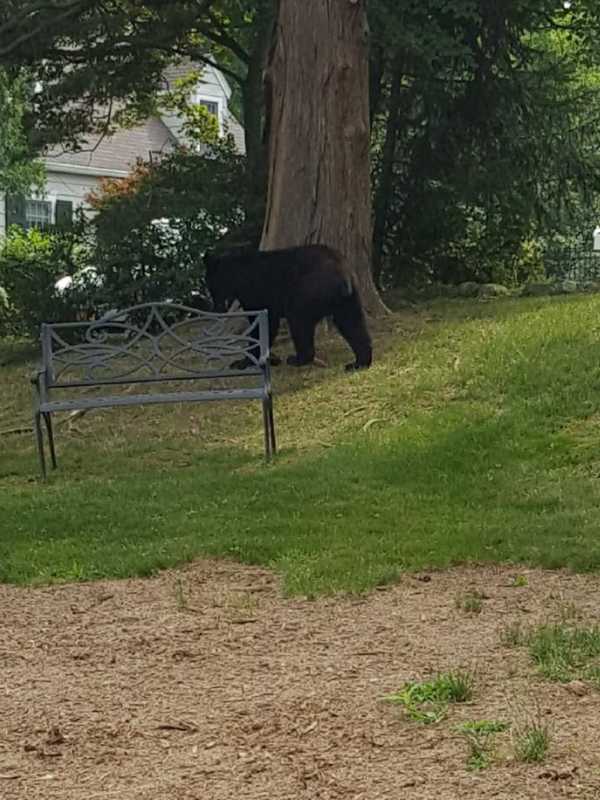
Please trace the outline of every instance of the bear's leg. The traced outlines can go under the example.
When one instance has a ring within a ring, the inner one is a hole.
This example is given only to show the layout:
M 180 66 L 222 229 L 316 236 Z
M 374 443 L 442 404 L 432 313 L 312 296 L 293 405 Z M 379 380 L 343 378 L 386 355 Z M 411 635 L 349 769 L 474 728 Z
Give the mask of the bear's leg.
M 370 336 L 367 328 L 365 316 L 358 295 L 355 293 L 336 309 L 333 315 L 333 321 L 341 334 L 353 350 L 356 360 L 346 365 L 345 369 L 349 371 L 362 368 L 368 368 L 372 362 L 372 346 Z
M 270 360 L 272 366 L 279 366 L 281 363 L 281 358 L 276 355 L 272 352 L 272 348 L 279 331 L 281 318 L 279 315 L 269 312 L 269 342 L 271 350 L 271 356 Z
M 316 324 L 314 320 L 305 318 L 299 315 L 288 315 L 288 323 L 296 351 L 296 355 L 287 357 L 287 364 L 294 366 L 302 366 L 312 363 L 315 357 L 314 340 Z
M 279 315 L 275 314 L 269 314 L 269 344 L 272 345 L 278 333 L 281 319 Z M 251 357 L 246 357 L 239 359 L 231 364 L 229 368 L 236 370 L 242 370 L 255 364 Z M 281 364 L 281 359 L 277 356 L 271 353 L 271 366 L 277 366 Z M 258 345 L 251 351 L 257 362 L 260 356 L 260 347 Z M 256 319 L 251 317 L 249 321 L 250 324 Z

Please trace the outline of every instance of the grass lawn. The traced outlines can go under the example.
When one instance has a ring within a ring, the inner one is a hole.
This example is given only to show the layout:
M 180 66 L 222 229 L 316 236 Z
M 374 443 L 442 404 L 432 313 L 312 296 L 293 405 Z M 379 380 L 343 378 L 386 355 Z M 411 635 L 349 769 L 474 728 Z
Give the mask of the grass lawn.
M 263 464 L 261 414 L 259 404 L 136 408 L 92 412 L 57 429 L 59 469 L 45 486 L 39 482 L 32 434 L 4 433 L 30 423 L 30 373 L 36 350 L 21 344 L 0 342 L 0 581 L 23 584 L 145 574 L 206 554 L 271 566 L 283 575 L 287 591 L 311 596 L 342 590 L 361 591 L 395 579 L 402 570 L 442 567 L 461 562 L 502 561 L 587 570 L 600 568 L 600 296 L 504 300 L 489 302 L 439 301 L 417 311 L 394 314 L 376 330 L 375 367 L 351 377 L 343 373 L 344 345 L 337 337 L 319 347 L 331 366 L 297 371 L 284 366 L 275 370 L 276 420 L 281 455 L 270 467 Z

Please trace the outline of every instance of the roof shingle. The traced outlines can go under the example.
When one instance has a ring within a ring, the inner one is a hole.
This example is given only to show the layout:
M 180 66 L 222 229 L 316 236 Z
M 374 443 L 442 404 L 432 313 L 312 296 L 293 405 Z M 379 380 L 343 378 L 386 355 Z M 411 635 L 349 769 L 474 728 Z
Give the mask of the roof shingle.
M 150 159 L 150 153 L 167 152 L 175 145 L 175 139 L 160 119 L 152 117 L 139 126 L 119 130 L 111 136 L 97 136 L 82 144 L 83 149 L 78 153 L 65 152 L 59 147 L 53 149 L 46 155 L 46 165 L 51 169 L 58 164 L 85 167 L 97 170 L 97 174 L 101 175 L 106 171 L 116 171 L 129 172 L 139 158 L 146 160 Z

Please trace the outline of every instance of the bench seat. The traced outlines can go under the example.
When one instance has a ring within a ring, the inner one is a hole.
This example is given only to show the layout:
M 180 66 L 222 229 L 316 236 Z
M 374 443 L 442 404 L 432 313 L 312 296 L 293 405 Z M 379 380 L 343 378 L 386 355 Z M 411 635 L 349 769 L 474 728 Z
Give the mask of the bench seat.
M 55 400 L 39 404 L 39 410 L 43 413 L 48 413 L 65 411 L 97 409 L 122 406 L 198 402 L 204 402 L 230 400 L 245 400 L 266 398 L 267 394 L 262 386 L 255 389 L 220 389 L 198 392 L 178 392 L 155 394 L 101 396 L 90 398 L 81 398 L 65 400 Z

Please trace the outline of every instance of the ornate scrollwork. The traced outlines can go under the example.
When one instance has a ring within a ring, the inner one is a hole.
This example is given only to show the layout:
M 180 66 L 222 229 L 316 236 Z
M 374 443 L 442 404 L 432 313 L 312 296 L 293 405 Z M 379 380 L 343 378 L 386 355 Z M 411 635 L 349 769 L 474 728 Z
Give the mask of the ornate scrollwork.
M 247 359 L 249 363 L 259 366 L 261 331 L 266 338 L 266 320 L 263 312 L 245 313 L 240 312 L 218 315 L 170 303 L 149 303 L 123 310 L 91 323 L 65 323 L 45 326 L 44 342 L 45 362 L 51 364 L 54 383 L 65 385 L 156 378 L 171 379 L 203 377 L 207 371 L 226 370 L 233 360 Z

